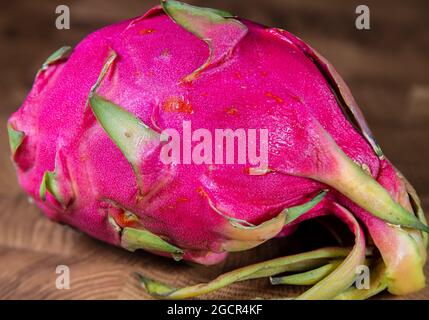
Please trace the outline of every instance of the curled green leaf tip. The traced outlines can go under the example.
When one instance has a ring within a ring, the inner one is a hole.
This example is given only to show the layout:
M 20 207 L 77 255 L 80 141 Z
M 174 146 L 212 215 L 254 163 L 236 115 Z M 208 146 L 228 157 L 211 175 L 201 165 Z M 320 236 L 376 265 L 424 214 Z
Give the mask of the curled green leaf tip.
M 117 57 L 117 53 L 113 50 L 111 48 L 108 56 L 104 64 L 96 82 L 92 87 L 90 91 L 89 98 L 93 97 L 97 90 L 101 84 L 101 83 L 110 69 Z
M 328 190 L 323 190 L 312 199 L 304 204 L 288 208 L 287 208 L 282 212 L 286 214 L 286 219 L 285 224 L 291 223 L 305 213 L 311 210 L 312 209 L 322 201 L 328 192 Z
M 134 251 L 138 249 L 143 249 L 151 251 L 156 251 L 166 253 L 170 253 L 173 258 L 177 261 L 181 260 L 184 254 L 183 250 L 171 244 L 164 240 L 160 237 L 146 230 L 127 227 L 122 230 L 121 245 L 122 247 L 130 251 Z
M 193 6 L 179 1 L 171 0 L 161 0 L 161 5 L 163 9 L 167 12 L 167 14 L 170 9 L 193 10 L 197 10 L 203 12 L 210 13 L 226 18 L 234 17 L 234 15 L 229 12 L 222 10 L 217 9 Z
M 45 62 L 44 62 L 40 71 L 43 71 L 47 69 L 50 65 L 54 64 L 59 61 L 64 59 L 67 58 L 72 48 L 69 46 L 63 46 L 48 57 Z
M 128 111 L 108 100 L 96 94 L 94 94 L 89 100 L 93 112 L 100 124 L 109 136 L 119 148 L 129 162 L 134 166 L 138 164 L 139 159 L 138 154 L 140 150 L 139 147 L 144 147 L 144 144 L 153 141 L 159 141 L 159 134 L 150 128 L 139 119 Z
M 9 123 L 7 126 L 10 148 L 12 155 L 15 155 L 16 152 L 22 143 L 23 140 L 25 136 L 24 132 L 19 131 L 14 129 Z
M 47 171 L 43 175 L 41 184 L 39 190 L 39 195 L 42 201 L 46 201 L 46 191 L 49 191 L 54 197 L 58 202 L 62 202 L 62 197 L 61 199 L 58 183 L 56 179 L 56 175 L 55 172 L 51 172 Z
M 170 1 L 161 1 L 161 5 L 165 13 L 176 23 L 203 41 L 206 42 L 209 48 L 209 56 L 206 62 L 189 75 L 182 79 L 182 82 L 190 82 L 197 78 L 202 72 L 211 66 L 216 65 L 228 56 L 236 45 L 244 36 L 248 30 L 246 26 L 234 17 L 231 13 L 219 10 L 208 8 L 203 8 L 190 5 L 181 2 L 169 0 Z M 230 34 L 224 32 L 224 28 L 218 28 L 221 26 L 227 26 L 235 31 Z

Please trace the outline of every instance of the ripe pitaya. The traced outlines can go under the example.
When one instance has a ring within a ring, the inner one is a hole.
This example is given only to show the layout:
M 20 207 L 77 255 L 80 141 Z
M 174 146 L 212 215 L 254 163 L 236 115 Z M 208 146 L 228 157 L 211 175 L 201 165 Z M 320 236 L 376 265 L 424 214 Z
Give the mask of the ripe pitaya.
M 104 28 L 88 36 L 69 54 L 69 48 L 62 48 L 47 60 L 37 75 L 33 88 L 22 106 L 8 121 L 12 156 L 21 186 L 50 218 L 73 226 L 96 238 L 132 251 L 142 249 L 158 254 L 209 265 L 221 261 L 230 252 L 250 249 L 274 237 L 287 236 L 304 220 L 331 214 L 342 220 L 356 236 L 354 248 L 331 247 L 263 262 L 227 273 L 208 283 L 180 289 L 173 288 L 142 276 L 142 283 L 152 295 L 163 298 L 185 298 L 197 296 L 238 281 L 293 272 L 298 274 L 271 278 L 273 284 L 315 284 L 298 298 L 313 299 L 344 298 L 366 298 L 386 288 L 393 294 L 404 294 L 421 289 L 426 284 L 422 270 L 425 262 L 428 228 L 417 196 L 413 188 L 383 155 L 345 83 L 328 61 L 301 40 L 284 30 L 262 26 L 219 10 L 195 7 L 174 1 L 164 1 L 143 16 Z M 168 143 L 161 134 L 162 130 L 172 128 L 183 134 L 183 121 L 191 121 L 193 129 L 204 128 L 212 132 L 217 128 L 268 128 L 268 167 L 258 168 L 243 164 L 165 164 L 159 159 L 162 148 Z M 356 268 L 367 263 L 371 269 L 371 288 L 367 290 L 352 289 Z

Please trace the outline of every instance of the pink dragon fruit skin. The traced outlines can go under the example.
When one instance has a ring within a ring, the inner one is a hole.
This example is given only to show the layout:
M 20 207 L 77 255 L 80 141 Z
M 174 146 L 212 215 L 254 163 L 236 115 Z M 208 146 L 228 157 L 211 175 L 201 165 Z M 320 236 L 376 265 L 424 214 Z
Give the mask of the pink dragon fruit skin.
M 9 120 L 8 125 L 13 159 L 21 186 L 51 219 L 73 226 L 96 238 L 132 251 L 140 249 L 206 264 L 219 263 L 230 252 L 250 249 L 274 237 L 288 235 L 304 220 L 332 213 L 344 221 L 356 235 L 356 246 L 345 254 L 343 249 L 319 251 L 306 255 L 306 266 L 318 265 L 333 257 L 344 259 L 336 269 L 303 294 L 302 298 L 359 298 L 363 293 L 348 289 L 354 280 L 354 267 L 365 263 L 365 252 L 369 236 L 381 254 L 368 296 L 386 288 L 394 294 L 404 294 L 421 289 L 424 285 L 423 266 L 426 260 L 427 228 L 416 192 L 382 154 L 346 85 L 330 64 L 307 44 L 284 30 L 264 27 L 218 10 L 194 7 L 174 1 L 163 1 L 162 5 L 137 18 L 106 27 L 88 36 L 67 56 L 64 48 L 50 57 L 39 72 L 32 89 L 22 106 Z M 159 157 L 163 143 L 160 139 L 161 129 L 172 128 L 183 134 L 183 121 L 191 121 L 193 129 L 204 128 L 213 132 L 217 128 L 265 128 L 269 130 L 269 167 L 263 172 L 255 173 L 251 165 L 162 164 Z M 157 297 L 184 298 L 207 292 L 236 281 L 306 269 L 295 261 L 291 270 L 289 258 L 266 274 L 258 266 L 237 271 L 231 279 L 227 276 L 205 286 L 176 289 L 142 278 L 147 289 Z M 265 268 L 277 261 L 259 265 Z

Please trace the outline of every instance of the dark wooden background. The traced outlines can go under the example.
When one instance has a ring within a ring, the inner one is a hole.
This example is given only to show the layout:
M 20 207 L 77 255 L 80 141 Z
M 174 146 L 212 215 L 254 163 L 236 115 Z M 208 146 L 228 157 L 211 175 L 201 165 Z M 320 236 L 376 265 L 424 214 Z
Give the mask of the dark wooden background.
M 224 264 L 214 267 L 193 266 L 175 263 L 170 260 L 143 253 L 133 254 L 101 243 L 66 227 L 55 224 L 46 219 L 37 208 L 29 204 L 17 184 L 14 171 L 9 159 L 6 129 L 7 117 L 20 105 L 31 86 L 35 73 L 47 56 L 62 45 L 74 45 L 88 33 L 107 24 L 139 15 L 154 5 L 156 1 L 93 0 L 41 1 L 18 0 L 0 2 L 0 115 L 3 128 L 0 132 L 1 145 L 0 198 L 0 299 L 62 299 L 66 298 L 95 299 L 143 299 L 148 297 L 139 287 L 132 273 L 136 270 L 178 286 L 209 280 L 222 272 L 247 263 L 281 255 L 288 240 L 270 243 L 246 253 L 232 255 Z M 429 72 L 429 2 L 412 0 L 402 1 L 380 0 L 375 1 L 313 0 L 209 0 L 188 2 L 195 4 L 221 8 L 268 25 L 283 27 L 299 36 L 316 48 L 334 64 L 349 84 L 385 153 L 411 181 L 419 193 L 425 209 L 429 213 Z M 266 279 L 237 284 L 206 297 L 209 298 L 253 298 L 257 296 L 267 298 L 297 293 L 299 288 L 271 287 Z M 356 5 L 364 3 L 371 9 L 371 31 L 357 31 L 354 25 Z M 68 4 L 71 10 L 71 30 L 55 30 L 55 7 L 60 4 Z M 55 269 L 57 265 L 68 265 L 71 269 L 71 290 L 57 290 L 55 286 Z M 404 298 L 413 299 L 429 299 L 429 288 Z M 387 294 L 381 294 L 380 298 L 393 298 Z

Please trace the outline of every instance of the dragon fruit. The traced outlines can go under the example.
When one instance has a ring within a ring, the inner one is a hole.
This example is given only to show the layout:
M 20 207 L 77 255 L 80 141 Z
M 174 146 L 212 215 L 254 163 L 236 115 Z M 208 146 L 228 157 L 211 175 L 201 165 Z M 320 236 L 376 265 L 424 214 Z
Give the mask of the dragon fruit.
M 154 297 L 170 299 L 190 298 L 216 290 L 234 282 L 270 276 L 273 284 L 313 285 L 299 299 L 360 299 L 369 297 L 385 289 L 394 294 L 406 294 L 423 288 L 428 228 L 416 192 L 403 176 L 383 155 L 348 88 L 333 66 L 315 50 L 295 36 L 284 30 L 265 27 L 220 10 L 201 8 L 170 0 L 165 1 L 142 16 L 106 27 L 88 36 L 73 50 L 65 46 L 49 57 L 38 73 L 31 91 L 22 106 L 8 121 L 12 159 L 17 171 L 20 185 L 50 219 L 73 226 L 93 237 L 131 251 L 142 249 L 157 254 L 208 265 L 220 262 L 231 252 L 251 249 L 273 238 L 291 235 L 302 221 L 328 215 L 336 216 L 354 233 L 354 247 L 328 247 L 262 262 L 229 272 L 208 283 L 178 289 L 141 275 L 141 283 Z M 256 167 L 252 164 L 164 163 L 159 156 L 170 141 L 163 132 L 168 128 L 184 134 L 184 123 L 213 132 L 217 129 L 268 129 L 268 164 L 264 167 Z M 371 288 L 360 291 L 353 286 L 357 268 L 366 264 L 371 270 Z

